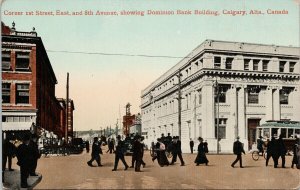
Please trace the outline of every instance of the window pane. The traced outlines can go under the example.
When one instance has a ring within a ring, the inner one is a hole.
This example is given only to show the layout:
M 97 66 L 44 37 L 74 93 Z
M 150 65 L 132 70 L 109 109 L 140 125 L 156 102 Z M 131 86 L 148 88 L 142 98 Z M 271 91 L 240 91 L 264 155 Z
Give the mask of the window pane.
M 284 72 L 284 68 L 286 63 L 286 61 L 280 61 L 279 72 Z
M 294 72 L 294 68 L 296 63 L 294 62 L 290 62 L 290 65 L 289 72 Z
M 253 70 L 258 70 L 258 65 L 260 60 L 258 60 L 254 59 L 253 62 Z
M 250 59 L 244 59 L 244 70 L 249 70 L 249 65 Z
M 214 68 L 221 68 L 221 57 L 214 57 Z
M 269 60 L 263 60 L 263 71 L 268 71 L 268 68 Z
M 226 58 L 225 67 L 227 69 L 232 69 L 232 66 L 233 58 Z

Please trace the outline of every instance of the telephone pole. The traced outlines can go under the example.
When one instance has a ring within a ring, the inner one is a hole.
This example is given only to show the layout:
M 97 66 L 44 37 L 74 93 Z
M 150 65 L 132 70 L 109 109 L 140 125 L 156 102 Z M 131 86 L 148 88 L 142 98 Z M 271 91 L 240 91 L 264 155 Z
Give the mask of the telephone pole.
M 179 69 L 177 76 L 178 78 L 178 97 L 176 98 L 178 101 L 178 130 L 179 138 L 181 141 L 181 108 L 182 110 L 181 103 L 182 98 L 181 89 L 181 74 Z
M 67 77 L 66 92 L 66 120 L 65 135 L 65 141 L 67 145 L 68 142 L 68 119 L 69 103 L 69 73 L 67 73 Z

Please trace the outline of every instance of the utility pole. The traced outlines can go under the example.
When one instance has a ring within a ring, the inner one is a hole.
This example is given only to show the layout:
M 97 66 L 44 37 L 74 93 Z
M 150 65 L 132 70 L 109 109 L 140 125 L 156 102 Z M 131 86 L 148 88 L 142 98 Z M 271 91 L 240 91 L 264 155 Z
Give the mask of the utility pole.
M 67 145 L 68 141 L 68 119 L 69 103 L 69 73 L 67 73 L 67 77 L 66 90 L 66 120 L 65 135 L 65 142 Z
M 181 108 L 182 110 L 181 105 L 181 101 L 182 97 L 181 90 L 181 74 L 179 69 L 177 76 L 178 78 L 178 98 L 176 98 L 178 101 L 178 130 L 179 138 L 181 141 Z

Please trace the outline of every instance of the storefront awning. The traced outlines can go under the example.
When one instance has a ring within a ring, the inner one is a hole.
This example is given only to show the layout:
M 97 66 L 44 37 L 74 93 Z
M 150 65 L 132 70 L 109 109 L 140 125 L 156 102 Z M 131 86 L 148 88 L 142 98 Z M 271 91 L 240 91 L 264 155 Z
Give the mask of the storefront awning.
M 30 130 L 31 126 L 32 126 L 32 122 L 2 122 L 2 131 L 15 131 L 26 130 Z

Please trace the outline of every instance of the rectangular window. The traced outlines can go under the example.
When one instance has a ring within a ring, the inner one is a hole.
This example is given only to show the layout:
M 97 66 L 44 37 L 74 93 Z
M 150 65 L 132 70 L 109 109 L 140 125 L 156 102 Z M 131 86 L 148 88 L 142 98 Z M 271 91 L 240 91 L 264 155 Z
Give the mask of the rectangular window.
M 249 70 L 249 67 L 250 59 L 244 59 L 244 70 Z
M 290 90 L 286 88 L 284 88 L 280 90 L 280 104 L 288 104 Z
M 225 67 L 227 69 L 232 69 L 232 66 L 233 58 L 226 58 Z
M 294 71 L 294 69 L 296 62 L 290 62 L 289 68 L 289 72 L 293 73 Z
M 199 100 L 198 98 L 198 104 L 201 105 L 202 103 L 202 89 L 199 89 L 198 92 L 198 96 Z
M 18 52 L 16 55 L 16 70 L 19 71 L 29 71 L 29 65 L 30 59 L 29 52 Z
M 254 59 L 253 62 L 253 70 L 256 71 L 258 70 L 258 67 L 260 60 Z
M 16 87 L 16 104 L 29 104 L 29 84 L 17 84 Z
M 269 60 L 263 60 L 263 71 L 268 71 L 268 68 Z
M 284 68 L 285 68 L 286 61 L 280 61 L 279 64 L 280 64 L 279 67 L 279 72 L 284 72 Z
M 11 68 L 11 52 L 9 51 L 2 51 L 2 70 L 10 70 Z
M 259 91 L 260 91 L 258 87 L 254 86 L 250 87 L 249 86 L 248 93 L 248 104 L 258 104 L 259 102 Z
M 214 68 L 219 69 L 221 68 L 221 57 L 217 56 L 218 57 L 214 57 Z
M 218 133 L 219 139 L 226 139 L 226 127 L 227 119 L 221 118 L 219 118 L 219 135 Z M 215 137 L 217 140 L 217 130 L 218 126 L 217 123 L 217 119 L 215 119 Z
M 220 103 L 226 103 L 226 93 L 228 89 L 228 86 L 222 85 L 219 84 L 216 88 L 215 91 L 215 103 L 219 102 Z
M 3 83 L 2 86 L 2 103 L 10 103 L 10 88 L 11 84 L 9 83 Z

